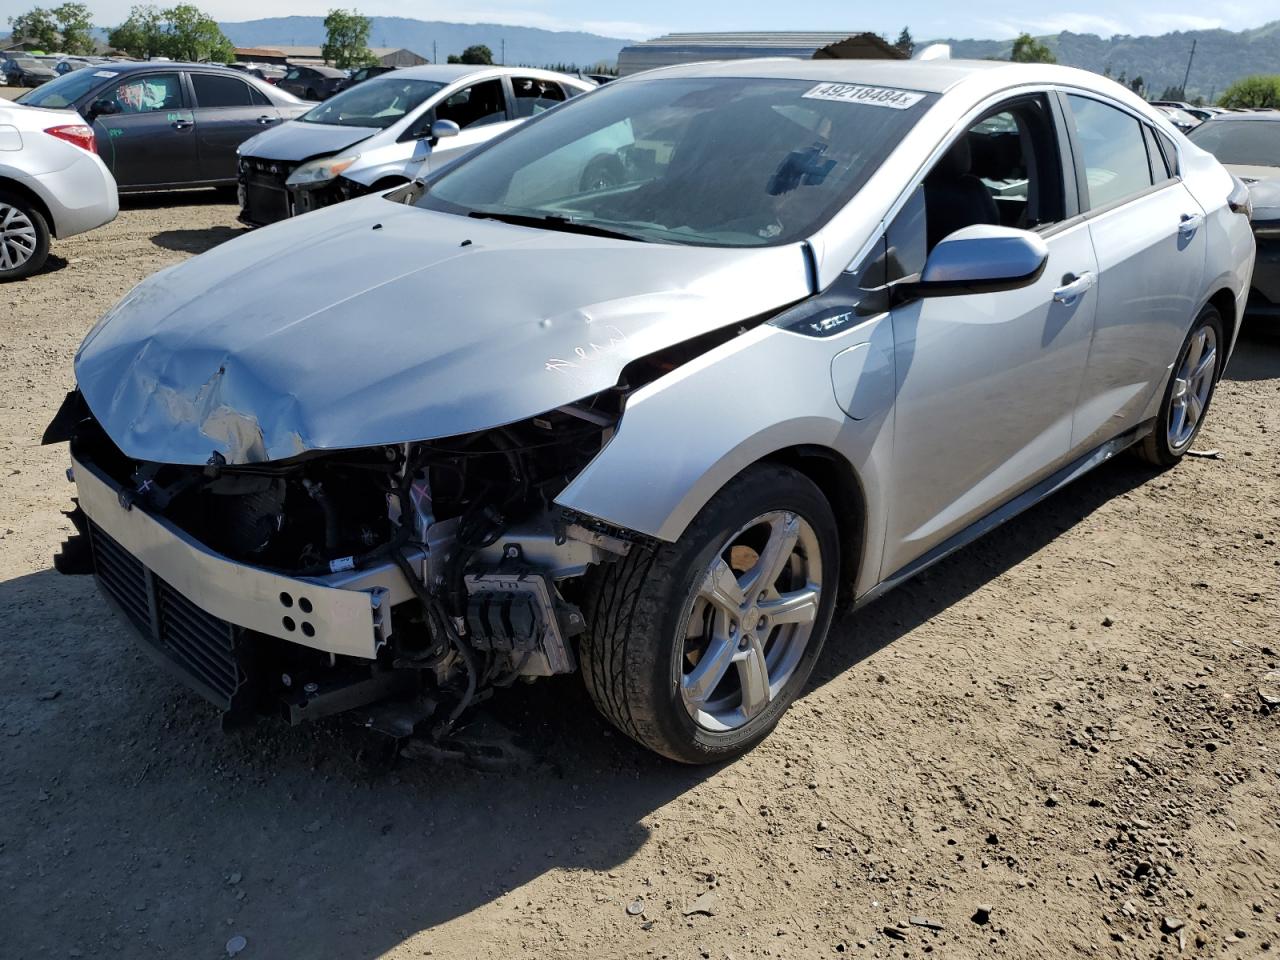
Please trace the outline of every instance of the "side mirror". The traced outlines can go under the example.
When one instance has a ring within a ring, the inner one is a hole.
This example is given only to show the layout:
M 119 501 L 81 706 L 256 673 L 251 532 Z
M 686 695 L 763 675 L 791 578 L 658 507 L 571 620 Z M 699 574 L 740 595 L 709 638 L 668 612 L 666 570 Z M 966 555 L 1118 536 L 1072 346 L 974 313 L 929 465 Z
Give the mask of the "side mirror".
M 460 135 L 461 129 L 457 123 L 453 121 L 442 119 L 438 119 L 433 122 L 430 131 L 430 136 L 433 141 L 453 137 Z
M 893 286 L 895 301 L 900 303 L 912 299 L 1007 291 L 1029 286 L 1037 281 L 1047 265 L 1048 249 L 1044 239 L 1031 232 L 1002 226 L 976 225 L 959 229 L 939 242 L 929 255 L 919 278 L 902 281 Z
M 86 119 L 91 122 L 97 117 L 102 116 L 118 114 L 120 110 L 119 106 L 115 101 L 106 99 L 97 99 L 90 105 Z

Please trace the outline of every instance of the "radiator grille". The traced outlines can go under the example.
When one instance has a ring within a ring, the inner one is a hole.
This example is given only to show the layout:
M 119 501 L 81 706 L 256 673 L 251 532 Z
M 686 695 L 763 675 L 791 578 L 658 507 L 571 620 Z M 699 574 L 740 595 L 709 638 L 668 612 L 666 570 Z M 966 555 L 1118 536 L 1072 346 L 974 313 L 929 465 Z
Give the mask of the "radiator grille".
M 96 576 L 103 589 L 138 630 L 145 642 L 194 689 L 224 710 L 229 710 L 246 677 L 235 651 L 240 629 L 200 609 L 148 569 L 98 526 L 90 522 L 89 526 Z

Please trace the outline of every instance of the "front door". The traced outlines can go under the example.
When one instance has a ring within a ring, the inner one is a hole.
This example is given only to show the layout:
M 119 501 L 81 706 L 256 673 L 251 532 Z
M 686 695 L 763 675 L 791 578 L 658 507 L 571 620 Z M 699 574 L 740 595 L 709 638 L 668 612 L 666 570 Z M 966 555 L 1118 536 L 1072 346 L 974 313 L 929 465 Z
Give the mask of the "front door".
M 513 124 L 507 109 L 506 94 L 500 79 L 492 79 L 473 84 L 450 94 L 434 107 L 434 119 L 452 120 L 462 129 L 458 136 L 441 140 L 433 146 L 428 162 L 428 169 L 433 172 L 507 130 Z
M 106 102 L 114 112 L 100 113 L 94 121 L 98 152 L 121 188 L 138 188 L 188 182 L 197 168 L 196 123 L 185 96 L 179 72 L 134 74 L 125 76 L 98 94 L 97 100 Z
M 1072 420 L 1094 323 L 1096 298 L 1091 290 L 1098 271 L 1088 226 L 1077 218 L 1067 192 L 1061 126 L 1046 97 L 1024 98 L 990 114 L 955 141 L 889 231 L 890 262 L 906 275 L 920 271 L 929 248 L 951 232 L 976 223 L 1001 224 L 1040 232 L 1049 249 L 1048 265 L 1036 283 L 1018 290 L 921 300 L 901 305 L 892 311 L 897 376 L 893 469 L 896 493 L 891 501 L 882 578 L 897 572 L 1062 466 L 1070 448 Z

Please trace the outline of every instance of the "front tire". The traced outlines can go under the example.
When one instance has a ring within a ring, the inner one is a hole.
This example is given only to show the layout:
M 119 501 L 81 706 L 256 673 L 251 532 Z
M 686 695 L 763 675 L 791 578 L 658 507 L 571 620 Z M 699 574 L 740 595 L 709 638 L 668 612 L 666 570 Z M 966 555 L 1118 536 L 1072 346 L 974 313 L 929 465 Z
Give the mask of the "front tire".
M 1181 347 L 1161 403 L 1161 411 L 1153 430 L 1136 449 L 1140 457 L 1155 466 L 1167 468 L 1177 464 L 1191 447 L 1203 423 L 1222 371 L 1226 347 L 1222 318 L 1217 309 L 1210 305 L 1201 311 Z
M 588 630 L 580 648 L 585 683 L 596 706 L 614 726 L 641 744 L 669 758 L 691 764 L 712 763 L 738 756 L 764 740 L 805 685 L 829 629 L 839 581 L 839 540 L 832 508 L 816 485 L 802 474 L 780 465 L 758 465 L 735 478 L 707 504 L 678 541 L 651 549 L 635 547 L 625 559 L 598 569 L 587 602 Z
M 47 222 L 39 210 L 26 197 L 0 190 L 0 282 L 25 278 L 40 270 L 45 263 L 49 252 L 51 237 Z

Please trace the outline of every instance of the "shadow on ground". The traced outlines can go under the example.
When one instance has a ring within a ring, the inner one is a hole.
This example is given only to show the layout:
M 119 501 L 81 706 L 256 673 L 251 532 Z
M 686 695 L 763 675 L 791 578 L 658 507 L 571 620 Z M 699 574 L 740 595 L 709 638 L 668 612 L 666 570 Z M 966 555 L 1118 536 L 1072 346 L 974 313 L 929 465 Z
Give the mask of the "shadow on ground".
M 6 945 L 18 956 L 148 949 L 169 956 L 215 955 L 229 936 L 241 933 L 267 957 L 373 959 L 413 935 L 491 903 L 555 867 L 607 872 L 655 837 L 651 815 L 716 772 L 661 762 L 607 728 L 593 711 L 575 676 L 511 690 L 493 707 L 502 721 L 543 745 L 546 763 L 533 771 L 493 775 L 405 760 L 391 770 L 361 761 L 379 752 L 371 740 L 336 721 L 294 730 L 272 722 L 233 734 L 220 733 L 214 712 L 158 671 L 110 616 L 88 578 L 67 578 L 45 571 L 0 584 L 0 608 L 13 638 L 24 638 L 0 682 L 0 735 L 7 757 L 0 769 L 0 883 L 8 895 Z M 1101 505 L 1152 478 L 1151 470 L 1123 457 L 1082 480 L 867 609 L 839 619 L 811 683 L 811 690 L 842 674 L 1037 551 Z M 535 921 L 537 908 L 516 895 L 497 909 Z
M 1280 324 L 1269 320 L 1246 320 L 1224 375 L 1225 379 L 1236 381 L 1247 381 L 1280 378 Z
M 152 238 L 152 242 L 157 246 L 167 250 L 196 254 L 205 252 L 222 243 L 248 233 L 247 228 L 242 228 L 220 225 L 203 229 L 175 230 L 162 231 Z

